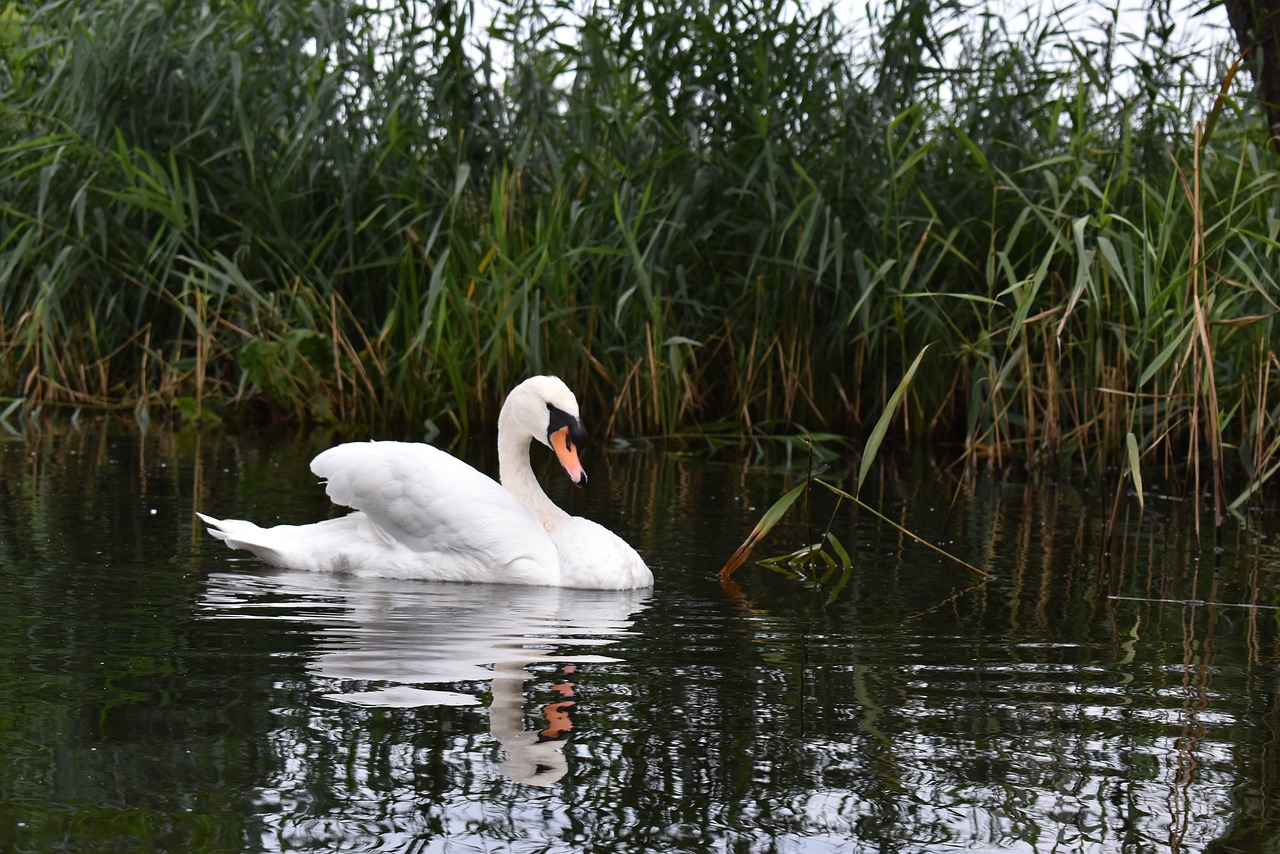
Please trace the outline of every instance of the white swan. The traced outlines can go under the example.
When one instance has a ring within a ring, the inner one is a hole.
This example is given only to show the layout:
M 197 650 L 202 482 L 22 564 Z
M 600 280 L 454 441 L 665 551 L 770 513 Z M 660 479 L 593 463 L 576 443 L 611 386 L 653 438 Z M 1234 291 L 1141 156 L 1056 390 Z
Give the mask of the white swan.
M 266 562 L 286 568 L 341 571 L 362 575 L 442 581 L 497 583 L 604 589 L 629 589 L 653 586 L 653 575 L 641 558 L 625 541 L 597 523 L 569 515 L 550 500 L 537 482 L 528 459 L 531 439 L 552 447 L 570 479 L 581 486 L 587 480 L 576 450 L 584 436 L 576 397 L 558 377 L 537 376 L 520 383 L 506 398 L 498 419 L 500 484 L 455 457 L 426 444 L 391 442 L 360 442 L 336 446 L 314 457 L 310 470 L 327 481 L 326 492 L 334 502 L 356 510 L 343 517 L 305 525 L 280 525 L 266 529 L 244 520 L 219 520 L 198 513 L 213 535 L 234 548 L 247 549 Z

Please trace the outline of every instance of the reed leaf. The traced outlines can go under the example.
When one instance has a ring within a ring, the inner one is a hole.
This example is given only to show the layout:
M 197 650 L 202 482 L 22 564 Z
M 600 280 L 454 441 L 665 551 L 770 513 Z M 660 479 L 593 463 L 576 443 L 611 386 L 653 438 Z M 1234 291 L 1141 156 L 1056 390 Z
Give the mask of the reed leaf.
M 858 469 L 854 498 L 859 494 L 878 453 L 892 421 L 930 345 L 926 345 L 917 355 L 890 396 L 885 408 L 872 430 L 864 446 Z

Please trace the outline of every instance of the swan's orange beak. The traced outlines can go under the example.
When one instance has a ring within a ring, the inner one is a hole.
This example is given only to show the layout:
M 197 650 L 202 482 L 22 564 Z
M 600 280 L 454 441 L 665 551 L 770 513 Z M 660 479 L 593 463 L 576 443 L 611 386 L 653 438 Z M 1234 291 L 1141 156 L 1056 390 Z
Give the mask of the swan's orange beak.
M 553 448 L 560 463 L 570 478 L 576 485 L 581 486 L 587 482 L 587 476 L 579 459 L 577 452 L 569 438 L 569 427 L 566 426 L 552 432 L 549 437 Z

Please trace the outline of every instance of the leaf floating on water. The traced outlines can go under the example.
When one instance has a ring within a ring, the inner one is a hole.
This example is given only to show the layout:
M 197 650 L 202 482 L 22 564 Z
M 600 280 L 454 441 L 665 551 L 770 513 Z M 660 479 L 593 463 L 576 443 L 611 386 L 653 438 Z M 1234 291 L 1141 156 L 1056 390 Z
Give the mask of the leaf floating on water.
M 842 566 L 848 567 L 852 567 L 852 560 L 850 555 L 833 532 L 828 531 L 826 535 L 828 541 L 837 555 Z
M 826 541 L 837 556 L 833 558 L 824 552 L 823 556 L 831 566 L 821 579 L 824 585 L 831 581 L 836 569 L 840 569 L 840 576 L 831 584 L 826 601 L 827 606 L 833 604 L 852 577 L 853 565 L 852 557 L 834 533 L 828 530 L 825 535 Z

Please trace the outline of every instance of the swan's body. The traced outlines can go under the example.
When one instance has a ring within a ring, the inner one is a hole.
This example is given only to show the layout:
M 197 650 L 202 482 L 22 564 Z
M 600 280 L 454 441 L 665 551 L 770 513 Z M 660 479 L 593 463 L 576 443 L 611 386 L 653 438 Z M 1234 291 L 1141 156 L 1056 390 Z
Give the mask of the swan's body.
M 498 437 L 501 484 L 447 453 L 423 443 L 363 442 L 340 445 L 320 453 L 311 463 L 312 472 L 326 480 L 326 492 L 333 501 L 356 511 L 343 517 L 306 525 L 281 525 L 266 529 L 244 520 L 218 520 L 200 514 L 212 534 L 234 548 L 249 549 L 265 562 L 282 567 L 439 581 L 478 582 L 607 589 L 651 587 L 654 577 L 641 558 L 625 541 L 595 522 L 569 515 L 546 496 L 529 465 L 529 446 L 533 438 L 553 448 L 571 479 L 580 484 L 587 480 L 576 451 L 583 435 L 576 398 L 563 382 L 553 377 L 534 377 L 520 384 L 509 395 L 499 416 Z

